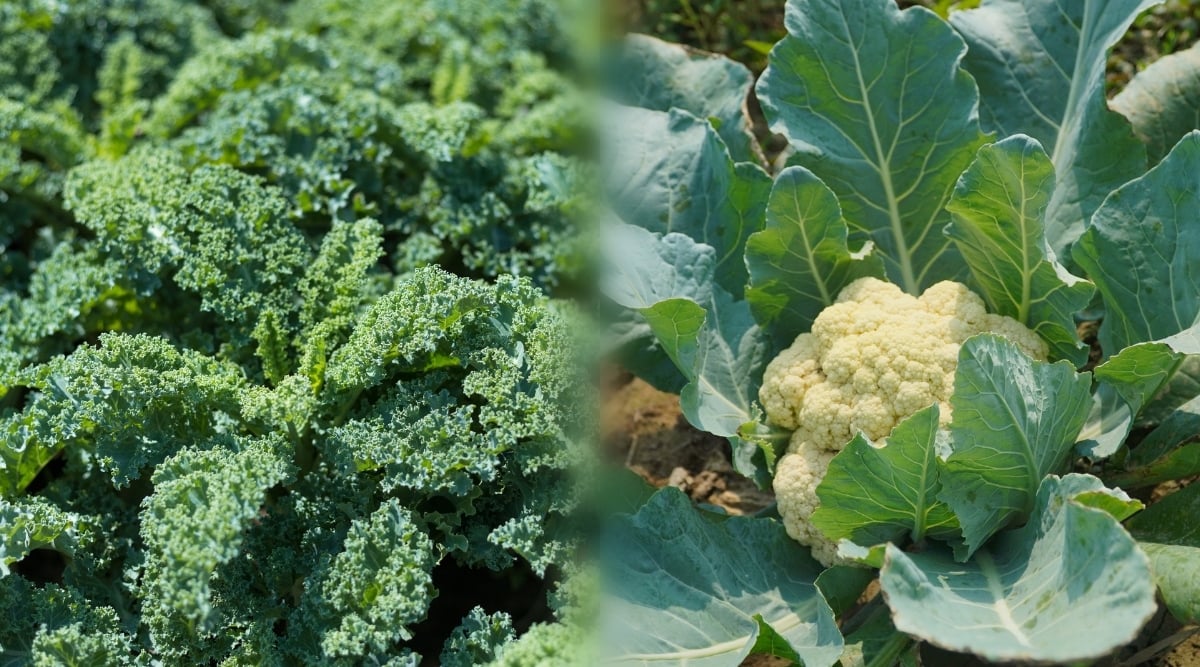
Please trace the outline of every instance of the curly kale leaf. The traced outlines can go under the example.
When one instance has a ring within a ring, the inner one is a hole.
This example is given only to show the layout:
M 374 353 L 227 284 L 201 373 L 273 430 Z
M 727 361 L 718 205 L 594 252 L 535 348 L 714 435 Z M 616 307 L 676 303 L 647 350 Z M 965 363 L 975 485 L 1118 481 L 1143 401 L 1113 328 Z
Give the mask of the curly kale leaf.
M 584 211 L 584 170 L 579 161 L 552 152 L 515 159 L 492 149 L 431 167 L 416 191 L 401 202 L 403 214 L 395 224 L 397 230 L 407 235 L 430 234 L 455 252 L 433 253 L 424 260 L 457 261 L 476 275 L 492 276 L 508 273 L 527 276 L 551 287 L 579 273 L 582 238 L 570 221 Z M 393 266 L 401 273 L 414 268 L 402 252 Z
M 18 354 L 22 363 L 43 362 L 53 355 L 69 352 L 79 340 L 102 331 L 122 329 L 126 326 L 130 309 L 135 307 L 132 294 L 124 283 L 123 271 L 118 264 L 103 259 L 94 244 L 64 241 L 58 244 L 48 256 L 35 263 L 24 292 L 10 292 L 11 303 L 9 308 L 0 308 L 0 335 L 11 341 L 12 351 Z
M 321 232 L 331 219 L 377 218 L 389 232 L 388 251 L 395 255 L 394 267 L 401 273 L 435 262 L 458 264 L 483 277 L 512 271 L 551 286 L 577 272 L 579 251 L 571 226 L 583 190 L 576 163 L 553 151 L 572 152 L 581 141 L 582 97 L 539 56 L 528 54 L 516 59 L 512 82 L 492 117 L 476 103 L 410 101 L 411 94 L 371 50 L 346 54 L 348 46 L 284 32 L 247 36 L 232 46 L 220 44 L 202 53 L 183 70 L 171 91 L 160 99 L 146 124 L 152 134 L 169 140 L 187 168 L 220 163 L 263 177 L 293 202 L 287 213 L 303 230 Z
M 51 584 L 38 588 L 21 577 L 9 576 L 0 579 L 0 648 L 5 665 L 21 665 L 30 664 L 40 667 L 67 665 L 149 665 L 149 655 L 138 648 L 132 635 L 122 624 L 118 614 L 110 607 L 95 604 L 75 590 Z
M 436 104 L 470 100 L 487 108 L 512 84 L 514 63 L 532 52 L 558 62 L 571 60 L 571 38 L 561 3 L 550 0 L 415 0 L 401 4 L 380 0 L 302 0 L 291 11 L 293 26 L 331 40 L 371 45 L 385 55 L 398 61 L 416 86 L 428 91 L 429 98 Z
M 73 170 L 67 183 L 65 199 L 80 221 L 95 233 L 105 252 L 128 266 L 137 281 L 150 290 L 167 277 L 182 288 L 200 296 L 203 309 L 215 313 L 233 328 L 234 344 L 246 341 L 261 315 L 272 310 L 288 319 L 295 308 L 294 289 L 310 258 L 305 238 L 286 218 L 287 203 L 277 190 L 262 187 L 256 179 L 228 167 L 206 166 L 189 173 L 180 166 L 177 155 L 163 151 L 141 151 L 114 162 L 95 161 Z
M 512 620 L 528 613 L 526 596 L 472 612 L 431 604 L 465 586 L 518 585 L 541 592 L 570 570 L 580 533 L 571 519 L 580 495 L 572 473 L 590 422 L 569 311 L 542 294 L 579 276 L 582 239 L 575 221 L 585 207 L 584 110 L 558 0 L 418 0 L 400 5 L 379 0 L 300 0 L 282 5 L 253 0 L 17 0 L 0 6 L 0 571 L 0 661 L 24 664 L 418 664 L 422 656 L 468 665 L 493 660 L 515 639 Z M 570 612 L 551 603 L 560 621 Z
M 406 169 L 398 154 L 403 147 L 400 135 L 405 131 L 395 106 L 370 89 L 345 90 L 327 71 L 293 65 L 282 73 L 279 80 L 223 94 L 198 125 L 189 128 L 172 141 L 190 165 L 225 164 L 265 175 L 269 182 L 280 187 L 294 205 L 288 213 L 297 219 L 307 215 L 325 219 L 357 215 L 389 215 L 389 201 L 399 196 L 397 184 L 403 183 Z
M 487 664 L 493 667 L 580 667 L 595 663 L 591 660 L 585 644 L 588 640 L 587 632 L 577 626 L 554 623 L 540 623 L 534 625 L 516 641 L 501 647 L 495 660 Z
M 158 95 L 182 63 L 202 44 L 217 36 L 209 14 L 183 0 L 86 0 L 64 3 L 47 0 L 18 0 L 0 5 L 0 95 L 27 100 L 40 107 L 57 102 L 69 103 L 86 118 L 93 119 L 98 111 L 96 99 L 100 84 L 98 72 L 108 58 L 110 46 L 121 40 L 131 40 L 154 59 L 153 67 L 149 69 L 143 95 Z
M 181 657 L 214 626 L 210 582 L 220 566 L 239 556 L 243 532 L 251 528 L 270 488 L 289 480 L 292 475 L 290 462 L 282 456 L 281 438 L 258 440 L 227 440 L 224 445 L 202 450 L 187 449 L 162 462 L 152 477 L 156 491 L 143 502 L 142 535 L 146 545 L 146 562 L 143 583 L 146 602 L 142 613 L 156 647 L 165 655 Z
M 474 607 L 445 642 L 440 658 L 440 664 L 444 667 L 471 667 L 488 663 L 493 659 L 500 648 L 514 639 L 515 634 L 510 616 L 502 612 L 488 614 L 480 607 Z
M 385 99 L 403 98 L 403 78 L 398 67 L 372 58 L 369 52 L 339 51 L 336 44 L 286 31 L 268 31 L 232 41 L 219 41 L 199 53 L 182 67 L 163 95 L 156 99 L 145 127 L 147 134 L 164 139 L 176 136 L 203 115 L 213 110 L 226 95 L 273 85 L 288 73 L 300 68 L 323 72 L 339 81 L 342 92 L 358 88 L 378 91 Z
M 223 31 L 228 35 L 236 37 L 248 32 L 256 32 L 285 22 L 287 4 L 274 0 L 202 0 L 201 4 L 208 8 Z
M 66 170 L 89 157 L 91 149 L 79 119 L 70 109 L 58 108 L 52 112 L 38 109 L 29 103 L 0 96 L 0 223 L 0 275 L 10 281 L 23 282 L 30 262 L 36 261 L 38 246 L 49 240 L 51 247 L 67 225 L 60 198 Z M 37 228 L 42 238 L 33 234 Z
M 28 387 L 39 392 L 22 413 L 10 416 L 6 437 L 9 446 L 0 450 L 0 458 L 4 459 L 8 493 L 24 488 L 59 449 L 68 445 L 90 451 L 119 488 L 138 478 L 145 467 L 155 465 L 176 451 L 219 432 L 226 420 L 239 413 L 238 393 L 244 381 L 236 368 L 189 350 L 178 350 L 163 339 L 140 335 L 105 334 L 99 347 L 82 346 L 72 354 L 31 370 Z
M 370 298 L 380 296 L 373 291 L 369 277 L 382 255 L 382 227 L 370 218 L 351 223 L 336 221 L 324 238 L 318 255 L 308 268 L 298 287 L 304 301 L 299 320 L 306 332 L 310 332 L 323 324 L 340 332 L 351 326 Z
M 308 612 L 297 617 L 298 634 L 316 633 L 322 653 L 327 656 L 365 658 L 394 654 L 395 643 L 412 638 L 409 626 L 423 619 L 434 593 L 431 573 L 437 558 L 434 544 L 414 520 L 413 514 L 394 499 L 385 503 L 368 517 L 355 521 L 345 539 L 344 550 L 315 572 L 305 591 L 304 609 Z
M 491 294 L 484 284 L 460 280 L 440 270 L 428 269 L 417 272 L 394 291 L 382 297 L 361 318 L 346 344 L 331 355 L 325 377 L 329 392 L 352 399 L 360 392 L 377 386 L 397 373 L 427 371 L 441 367 L 458 365 L 460 361 L 455 355 L 455 346 L 472 341 L 470 327 L 476 320 L 487 317 Z
M 49 548 L 67 553 L 73 550 L 81 518 L 69 512 L 65 512 L 54 505 L 38 497 L 29 497 L 11 501 L 0 499 L 0 578 L 10 573 L 9 565 L 25 557 L 34 549 Z

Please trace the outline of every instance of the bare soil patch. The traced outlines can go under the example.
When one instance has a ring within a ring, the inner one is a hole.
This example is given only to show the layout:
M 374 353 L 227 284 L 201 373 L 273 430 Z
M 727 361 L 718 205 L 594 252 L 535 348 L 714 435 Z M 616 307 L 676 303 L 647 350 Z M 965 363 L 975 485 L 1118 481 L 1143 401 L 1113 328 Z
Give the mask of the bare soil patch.
M 655 487 L 674 486 L 684 491 L 696 502 L 717 506 L 734 515 L 751 514 L 773 503 L 773 494 L 757 488 L 753 482 L 737 473 L 732 467 L 729 442 L 688 425 L 681 411 L 678 396 L 662 392 L 623 371 L 614 369 L 609 372 L 603 409 L 602 436 L 606 453 L 638 474 Z

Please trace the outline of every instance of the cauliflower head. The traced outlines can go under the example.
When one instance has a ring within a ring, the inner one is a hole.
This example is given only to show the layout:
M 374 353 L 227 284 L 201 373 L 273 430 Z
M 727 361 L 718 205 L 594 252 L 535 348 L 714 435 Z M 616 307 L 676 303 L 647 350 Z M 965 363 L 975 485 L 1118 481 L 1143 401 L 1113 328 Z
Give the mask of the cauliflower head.
M 777 464 L 774 485 L 778 510 L 783 520 L 785 528 L 790 537 L 811 548 L 814 558 L 829 567 L 837 561 L 837 546 L 822 534 L 810 521 L 819 504 L 816 489 L 823 478 L 836 452 L 819 448 L 809 443 L 793 443 L 788 452 Z
M 835 302 L 816 317 L 810 333 L 802 334 L 767 366 L 759 396 L 769 422 L 793 431 L 787 454 L 780 460 L 774 482 L 780 512 L 791 537 L 813 548 L 814 556 L 828 565 L 834 562 L 836 550 L 808 521 L 817 505 L 816 490 L 833 456 L 859 432 L 873 442 L 883 442 L 897 423 L 930 404 L 939 404 L 941 422 L 947 424 L 951 415 L 950 400 L 960 347 L 967 338 L 985 331 L 1002 335 L 1031 357 L 1044 361 L 1049 350 L 1045 342 L 1021 323 L 1009 317 L 987 313 L 983 300 L 961 283 L 946 281 L 930 286 L 919 298 L 906 294 L 893 284 L 873 278 L 861 278 L 844 288 Z
M 799 439 L 829 450 L 839 450 L 860 431 L 872 441 L 886 437 L 897 423 L 922 408 L 938 402 L 944 421 L 951 415 L 948 400 L 952 392 L 959 349 L 966 338 L 986 331 L 1003 335 L 1031 357 L 1045 360 L 1048 348 L 1036 334 L 1012 318 L 987 313 L 983 300 L 962 284 L 946 281 L 933 285 L 919 297 L 908 295 L 892 284 L 873 278 L 862 278 L 845 287 L 834 304 L 818 314 L 810 333 L 802 334 L 767 366 L 759 396 L 769 422 L 800 433 Z

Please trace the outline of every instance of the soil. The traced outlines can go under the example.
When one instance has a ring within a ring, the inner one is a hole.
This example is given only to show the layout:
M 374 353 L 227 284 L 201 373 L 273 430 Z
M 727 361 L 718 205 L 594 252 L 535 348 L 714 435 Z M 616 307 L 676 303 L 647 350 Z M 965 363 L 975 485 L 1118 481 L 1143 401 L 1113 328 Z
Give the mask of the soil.
M 1158 660 L 1159 667 L 1200 667 L 1200 634 L 1194 634 Z
M 695 502 L 717 506 L 734 515 L 751 514 L 768 506 L 774 501 L 772 493 L 758 489 L 753 482 L 737 473 L 732 467 L 730 448 L 728 441 L 696 429 L 688 424 L 681 411 L 678 396 L 662 392 L 624 371 L 612 369 L 608 373 L 602 423 L 602 435 L 606 453 L 638 474 L 654 487 L 675 486 L 688 494 Z

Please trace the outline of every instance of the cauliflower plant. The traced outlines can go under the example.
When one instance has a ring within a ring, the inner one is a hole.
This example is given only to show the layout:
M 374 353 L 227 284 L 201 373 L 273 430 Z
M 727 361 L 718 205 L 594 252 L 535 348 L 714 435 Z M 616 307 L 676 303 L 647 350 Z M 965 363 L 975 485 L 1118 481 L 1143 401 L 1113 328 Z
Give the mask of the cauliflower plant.
M 1032 358 L 1045 360 L 1048 350 L 1046 343 L 1021 323 L 1009 317 L 987 313 L 982 299 L 960 283 L 945 281 L 931 286 L 919 298 L 908 295 L 892 284 L 873 278 L 862 278 L 845 287 L 834 304 L 819 313 L 809 333 L 802 334 L 767 366 L 759 397 L 770 423 L 793 430 L 787 453 L 778 464 L 774 485 L 779 509 L 789 535 L 812 548 L 815 558 L 828 565 L 836 560 L 836 547 L 808 522 L 819 502 L 815 492 L 833 457 L 858 433 L 881 445 L 896 424 L 924 407 L 938 403 L 942 424 L 948 423 L 952 412 L 948 402 L 953 389 L 959 349 L 967 338 L 986 331 L 1004 336 Z

